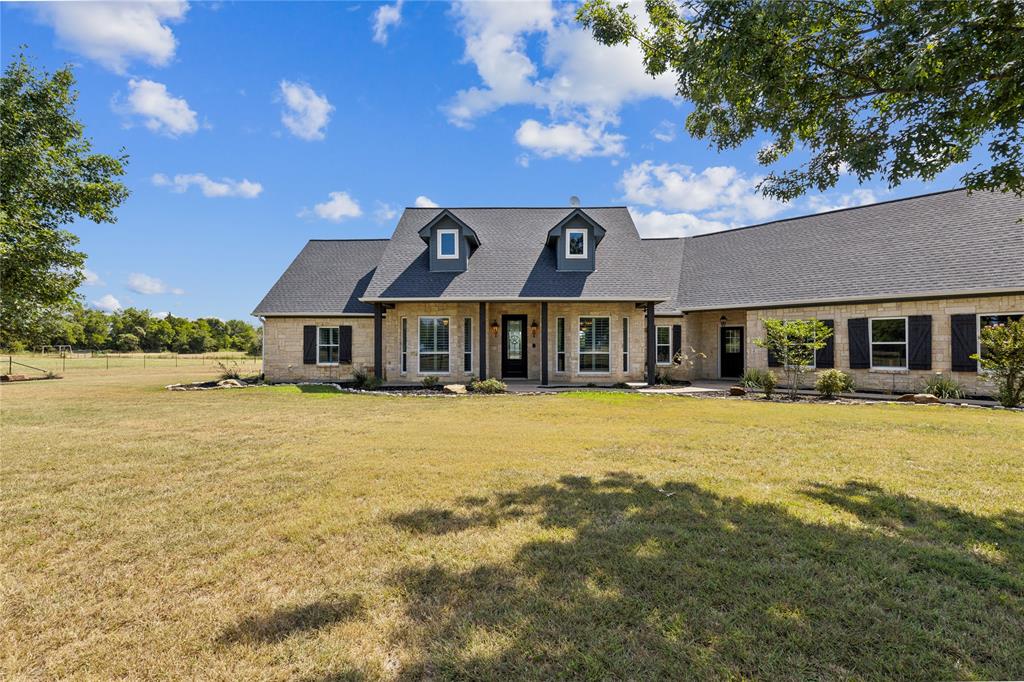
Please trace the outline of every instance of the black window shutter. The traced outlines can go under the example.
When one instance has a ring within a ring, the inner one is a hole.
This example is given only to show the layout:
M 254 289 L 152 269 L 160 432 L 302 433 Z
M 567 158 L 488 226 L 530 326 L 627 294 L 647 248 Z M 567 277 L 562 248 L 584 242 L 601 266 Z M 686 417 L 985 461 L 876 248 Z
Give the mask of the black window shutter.
M 977 320 L 974 314 L 951 315 L 951 358 L 953 371 L 972 372 L 977 372 L 977 362 L 969 357 L 977 352 Z
M 870 369 L 870 351 L 868 318 L 850 318 L 848 323 L 849 365 L 851 369 Z
M 930 370 L 932 366 L 932 318 L 929 314 L 919 316 L 909 316 L 908 321 L 908 368 L 912 370 Z
M 348 325 L 343 325 L 339 327 L 339 363 L 344 364 L 351 364 L 352 360 L 352 326 Z
M 305 325 L 303 328 L 303 364 L 316 364 L 317 360 L 317 327 L 314 325 Z
M 674 362 L 676 357 L 680 353 L 682 345 L 682 326 L 677 324 L 672 326 L 672 361 Z
M 820 322 L 834 332 L 827 340 L 825 346 L 816 351 L 815 363 L 817 368 L 824 369 L 834 368 L 835 364 L 834 355 L 834 343 L 835 339 L 834 330 L 834 320 L 820 320 Z

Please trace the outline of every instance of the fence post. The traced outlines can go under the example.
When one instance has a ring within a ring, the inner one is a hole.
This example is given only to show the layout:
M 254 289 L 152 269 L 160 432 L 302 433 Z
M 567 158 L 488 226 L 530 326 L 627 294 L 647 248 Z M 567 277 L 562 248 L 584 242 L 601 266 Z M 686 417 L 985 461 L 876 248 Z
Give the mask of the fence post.
M 105 354 L 106 368 L 108 371 L 109 369 L 109 354 Z
M 143 357 L 143 368 L 147 367 L 146 366 L 146 356 L 144 352 Z
M 10 356 L 9 357 L 9 369 L 8 373 L 9 375 L 13 373 L 13 355 L 12 355 Z
M 66 358 L 62 353 L 62 371 L 63 373 L 66 369 Z

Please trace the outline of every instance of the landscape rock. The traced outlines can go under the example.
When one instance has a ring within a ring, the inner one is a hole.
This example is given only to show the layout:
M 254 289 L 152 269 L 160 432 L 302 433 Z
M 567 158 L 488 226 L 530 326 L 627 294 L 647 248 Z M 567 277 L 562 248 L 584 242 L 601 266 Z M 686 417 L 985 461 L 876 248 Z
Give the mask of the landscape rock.
M 742 396 L 746 395 L 747 391 L 743 387 L 737 386 L 733 386 L 729 388 L 729 396 Z
M 917 404 L 940 404 L 941 400 L 933 394 L 919 393 L 917 394 L 906 394 L 899 397 L 897 402 L 909 402 Z
M 217 386 L 222 388 L 241 387 L 246 386 L 242 382 L 236 379 L 225 379 L 217 382 Z
M 467 387 L 463 384 L 448 384 L 443 387 L 443 391 L 446 393 L 458 395 L 467 394 Z
M 28 381 L 28 376 L 21 374 L 5 374 L 0 376 L 0 381 L 6 382 L 23 381 Z

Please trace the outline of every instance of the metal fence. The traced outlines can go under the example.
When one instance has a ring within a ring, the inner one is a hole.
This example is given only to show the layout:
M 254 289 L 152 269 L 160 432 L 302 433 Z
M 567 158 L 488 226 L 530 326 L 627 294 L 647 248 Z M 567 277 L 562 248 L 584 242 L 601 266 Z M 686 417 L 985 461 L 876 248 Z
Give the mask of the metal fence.
M 28 373 L 22 370 L 45 373 L 52 372 L 73 372 L 77 370 L 103 370 L 137 368 L 141 370 L 159 368 L 217 366 L 218 362 L 244 372 L 260 372 L 263 360 L 257 356 L 249 356 L 242 353 L 181 354 L 173 353 L 110 353 L 81 351 L 50 354 L 32 354 L 0 356 L 0 371 L 9 374 Z

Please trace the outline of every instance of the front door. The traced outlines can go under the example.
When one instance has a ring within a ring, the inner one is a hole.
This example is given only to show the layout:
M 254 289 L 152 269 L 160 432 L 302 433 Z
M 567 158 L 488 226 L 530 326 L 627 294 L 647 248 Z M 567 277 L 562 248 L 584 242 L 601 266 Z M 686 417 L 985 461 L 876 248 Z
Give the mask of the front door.
M 720 374 L 722 378 L 740 378 L 744 371 L 744 327 L 722 327 L 720 331 Z
M 527 315 L 502 315 L 502 377 L 507 378 L 527 378 L 527 348 L 526 337 Z

